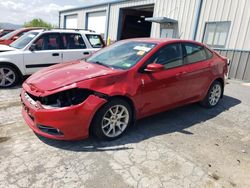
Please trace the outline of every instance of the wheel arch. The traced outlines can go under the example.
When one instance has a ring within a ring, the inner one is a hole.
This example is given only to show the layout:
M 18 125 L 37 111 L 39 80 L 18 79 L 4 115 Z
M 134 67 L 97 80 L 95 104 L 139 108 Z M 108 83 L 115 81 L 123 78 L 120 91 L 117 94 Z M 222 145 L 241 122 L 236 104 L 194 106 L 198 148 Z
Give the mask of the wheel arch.
M 133 125 L 136 119 L 136 109 L 133 101 L 130 97 L 122 95 L 114 95 L 116 96 L 112 96 L 108 98 L 108 102 L 109 101 L 113 99 L 120 99 L 125 101 L 130 105 L 132 112 L 133 118 L 132 116 L 133 123 Z
M 224 93 L 224 89 L 225 83 L 224 78 L 223 80 L 220 76 L 219 78 L 215 79 L 212 83 L 216 81 L 220 82 L 222 86 L 221 99 L 223 97 Z
M 224 94 L 224 90 L 225 82 L 223 78 L 219 77 L 216 78 L 212 80 L 211 81 L 207 86 L 206 90 L 204 92 L 201 97 L 201 100 L 203 100 L 206 96 L 210 88 L 215 81 L 216 81 L 220 82 L 222 86 L 222 90 L 221 97 L 222 98 Z
M 0 62 L 0 65 L 7 65 L 11 67 L 16 70 L 20 79 L 24 78 L 23 77 L 23 75 L 21 71 L 18 67 L 18 66 L 12 63 L 8 62 L 7 62 L 3 61 L 5 62 Z
M 136 120 L 136 111 L 134 103 L 130 97 L 122 95 L 116 95 L 114 96 L 105 96 L 105 98 L 107 101 L 108 102 L 115 99 L 119 99 L 123 100 L 127 102 L 131 108 L 133 117 L 132 118 L 132 125 L 134 125 Z M 99 107 L 92 118 L 89 128 L 90 133 L 92 130 L 93 122 L 96 117 L 96 116 L 99 111 L 106 103 L 103 104 L 103 105 Z

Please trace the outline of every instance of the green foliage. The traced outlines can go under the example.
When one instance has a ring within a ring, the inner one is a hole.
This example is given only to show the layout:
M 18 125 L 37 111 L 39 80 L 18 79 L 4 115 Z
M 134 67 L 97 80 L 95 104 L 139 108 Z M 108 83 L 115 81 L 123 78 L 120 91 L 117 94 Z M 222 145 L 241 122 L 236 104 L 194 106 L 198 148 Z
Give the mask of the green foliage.
M 26 22 L 24 23 L 24 27 L 39 27 L 46 28 L 50 29 L 54 27 L 52 24 L 46 22 L 39 18 L 36 18 L 28 22 Z

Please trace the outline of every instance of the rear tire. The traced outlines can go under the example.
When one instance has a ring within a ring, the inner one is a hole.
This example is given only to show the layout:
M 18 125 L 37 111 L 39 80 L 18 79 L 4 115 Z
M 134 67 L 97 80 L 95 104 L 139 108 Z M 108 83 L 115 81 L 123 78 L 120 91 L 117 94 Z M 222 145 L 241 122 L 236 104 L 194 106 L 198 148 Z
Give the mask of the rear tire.
M 92 127 L 91 127 L 94 134 L 95 135 L 100 139 L 105 140 L 114 140 L 122 136 L 126 131 L 131 124 L 132 120 L 132 111 L 130 106 L 126 101 L 119 99 L 111 99 L 111 101 L 105 104 L 98 111 L 95 116 L 92 123 Z
M 223 90 L 222 85 L 219 81 L 214 81 L 210 87 L 206 96 L 203 100 L 203 101 L 200 102 L 201 105 L 207 108 L 212 108 L 218 105 L 219 102 L 221 98 Z
M 15 86 L 18 82 L 19 78 L 19 75 L 17 71 L 12 66 L 6 65 L 0 65 L 0 88 L 6 88 Z

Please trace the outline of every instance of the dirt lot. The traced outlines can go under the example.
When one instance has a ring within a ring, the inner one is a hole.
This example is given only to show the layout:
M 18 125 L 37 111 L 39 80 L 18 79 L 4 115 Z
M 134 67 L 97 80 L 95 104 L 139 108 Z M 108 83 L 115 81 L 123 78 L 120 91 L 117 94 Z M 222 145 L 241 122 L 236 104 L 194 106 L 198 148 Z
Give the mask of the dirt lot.
M 199 187 L 250 187 L 250 84 L 244 84 L 232 80 L 225 90 L 225 96 L 219 105 L 214 109 L 207 110 L 195 104 L 173 110 L 139 121 L 136 126 L 131 128 L 124 137 L 116 141 L 110 142 L 100 142 L 94 138 L 75 142 L 66 142 L 50 140 L 36 136 L 25 124 L 20 113 L 21 108 L 19 100 L 20 88 L 5 90 L 0 90 L 0 187 L 85 187 L 89 188 L 112 187 L 116 188 L 139 187 L 143 188 L 148 187 Z

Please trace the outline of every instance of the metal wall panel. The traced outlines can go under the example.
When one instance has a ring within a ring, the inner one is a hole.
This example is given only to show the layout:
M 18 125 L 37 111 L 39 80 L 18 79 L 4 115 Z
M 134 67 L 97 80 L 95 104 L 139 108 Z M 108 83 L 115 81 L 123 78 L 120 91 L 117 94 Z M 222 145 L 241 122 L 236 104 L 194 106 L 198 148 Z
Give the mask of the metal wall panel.
M 229 72 L 229 77 L 232 78 L 236 78 L 236 74 L 239 64 L 239 62 L 241 54 L 240 52 L 232 52 L 234 53 L 231 66 Z
M 198 5 L 197 0 L 156 0 L 155 4 L 154 15 L 156 17 L 166 17 L 177 20 L 178 21 L 179 31 L 180 38 L 185 39 L 191 39 L 194 27 L 194 19 L 196 11 Z M 160 25 L 156 23 L 152 23 L 152 28 L 151 37 L 159 37 L 160 33 Z
M 241 49 L 245 49 L 249 48 L 250 40 L 250 17 L 248 20 L 247 29 L 246 33 L 244 37 L 243 48 Z
M 238 67 L 235 78 L 241 80 L 243 79 L 245 70 L 246 70 L 247 61 L 250 53 L 248 52 L 241 52 L 241 54 Z
M 230 50 L 217 50 L 221 55 L 226 57 L 231 60 L 231 62 L 229 68 L 229 72 L 228 77 L 232 79 L 236 79 L 241 80 L 250 81 L 250 51 L 246 51 Z
M 243 79 L 243 80 L 250 81 L 250 53 L 249 53 L 247 62 L 244 74 Z
M 250 25 L 249 27 L 250 21 L 250 10 L 249 12 L 250 4 L 250 0 L 204 0 L 203 2 L 197 36 L 196 40 L 201 41 L 203 40 L 204 30 L 206 22 L 223 21 L 231 21 L 231 24 L 225 49 L 231 49 L 250 50 Z

